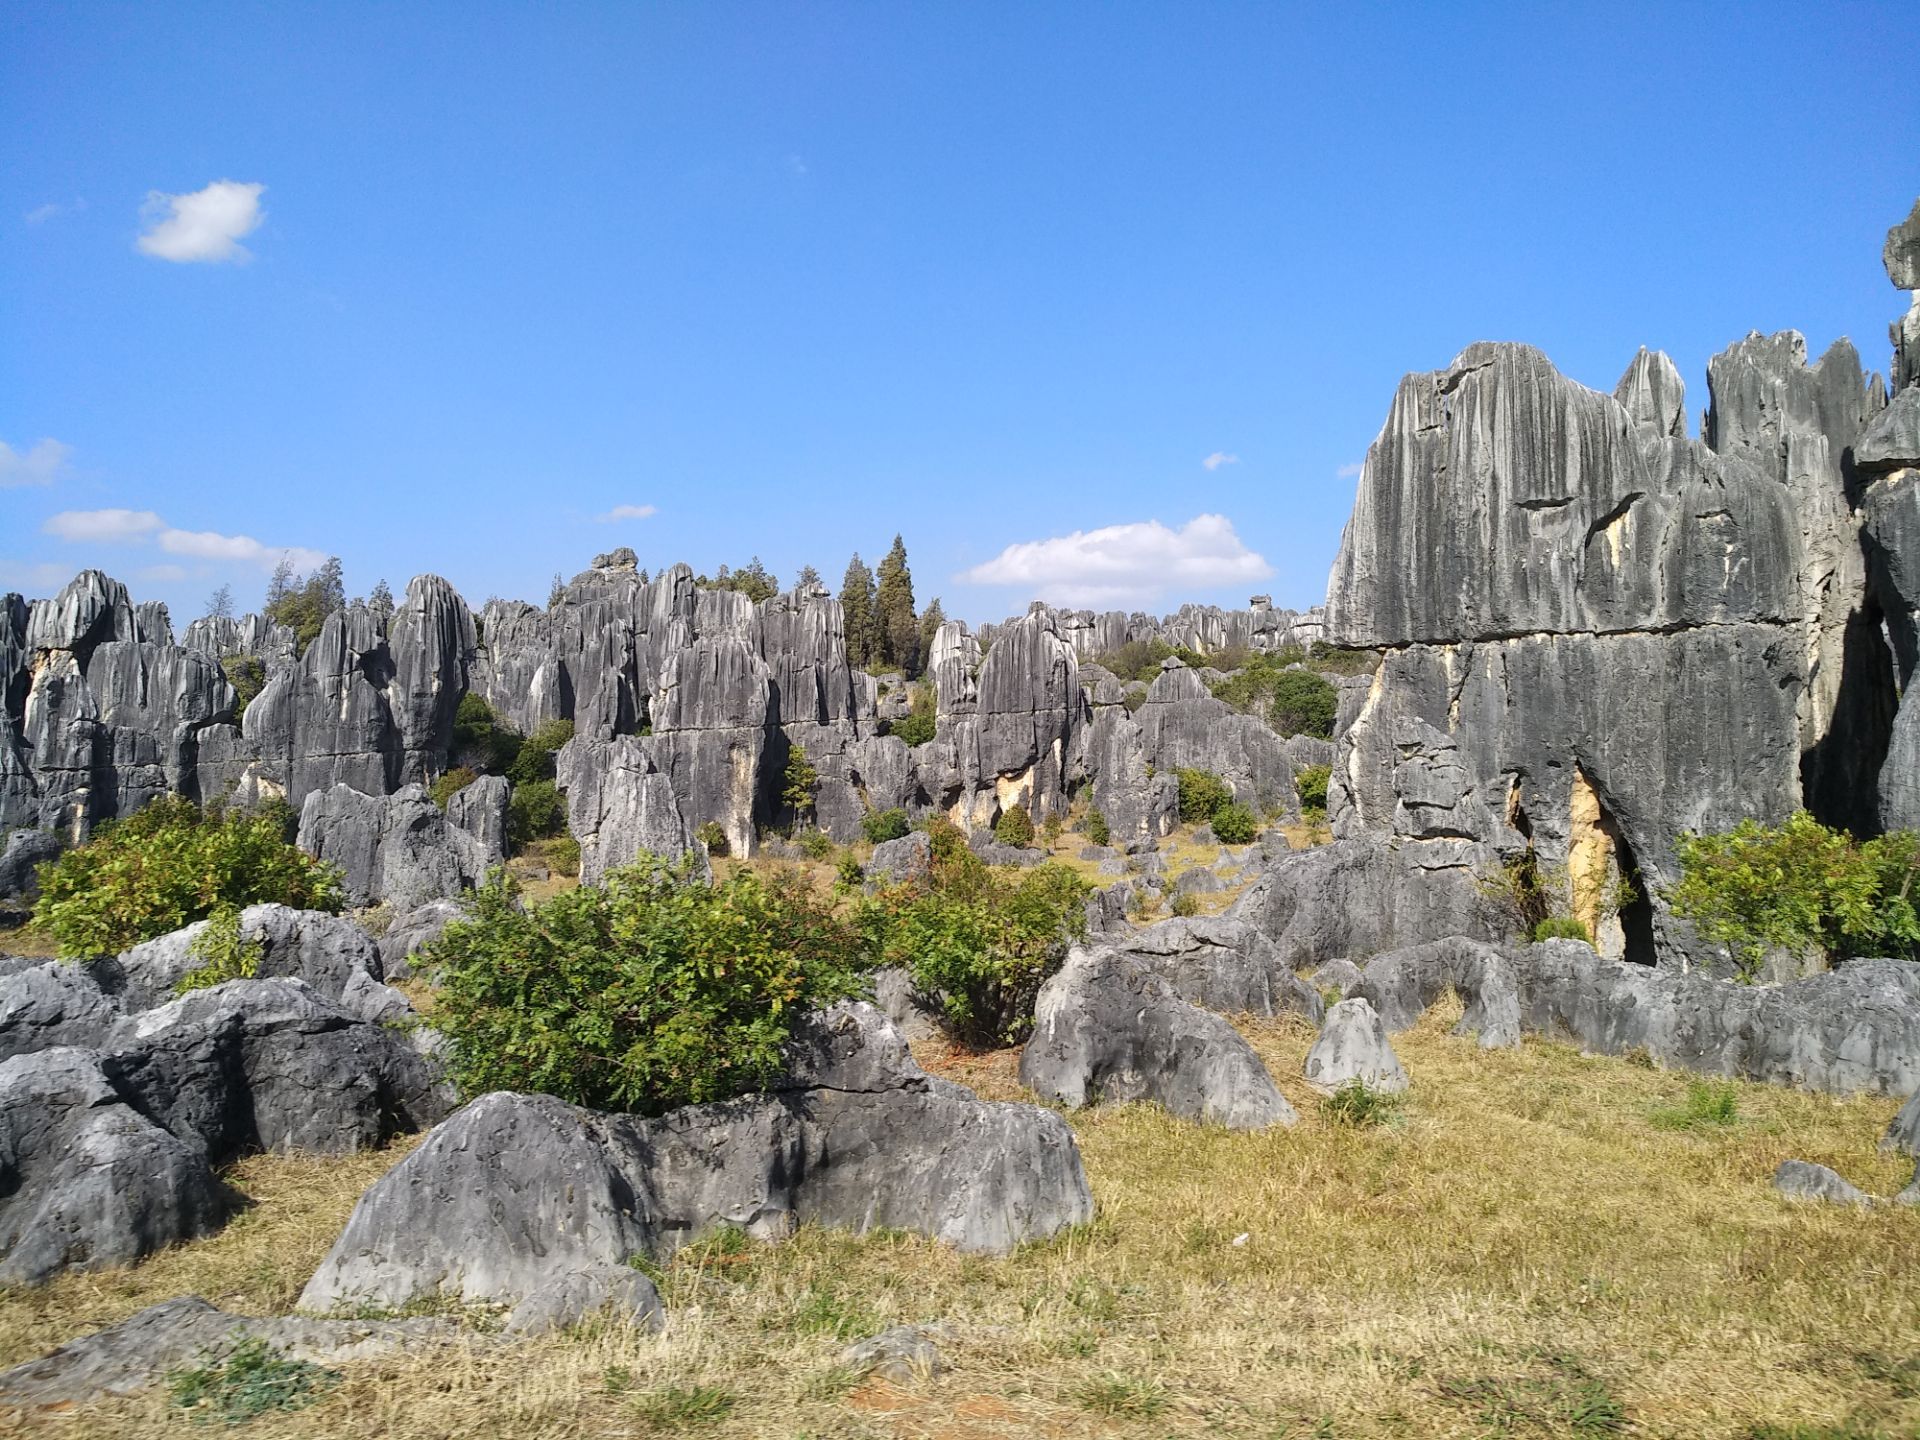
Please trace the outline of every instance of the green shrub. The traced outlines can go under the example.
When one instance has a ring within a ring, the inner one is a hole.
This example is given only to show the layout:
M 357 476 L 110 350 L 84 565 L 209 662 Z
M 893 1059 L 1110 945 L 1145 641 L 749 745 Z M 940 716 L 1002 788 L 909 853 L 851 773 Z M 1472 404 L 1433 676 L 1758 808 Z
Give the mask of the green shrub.
M 539 840 L 559 835 L 565 831 L 567 823 L 566 804 L 552 781 L 538 781 L 513 787 L 508 806 L 508 838 L 517 847 L 523 847 Z
M 1295 781 L 1297 794 L 1303 809 L 1315 808 L 1325 811 L 1331 767 L 1327 765 L 1313 765 L 1304 767 L 1296 773 Z
M 842 854 L 836 866 L 836 885 L 843 889 L 850 890 L 858 888 L 865 880 L 865 872 L 858 859 L 850 851 Z
M 1199 823 L 1211 821 L 1216 811 L 1232 802 L 1234 792 L 1220 777 L 1208 771 L 1195 768 L 1178 768 L 1176 772 L 1178 787 L 1178 814 L 1181 821 L 1187 823 Z
M 240 911 L 224 905 L 207 918 L 206 927 L 189 945 L 189 954 L 203 961 L 202 965 L 182 976 L 174 985 L 174 994 L 180 995 L 215 986 L 231 980 L 256 978 L 264 953 L 264 945 L 257 939 L 248 939 L 242 932 Z
M 812 764 L 803 745 L 795 744 L 790 747 L 783 773 L 782 801 L 790 810 L 801 815 L 811 813 L 814 807 L 814 795 L 819 779 L 817 769 Z
M 912 687 L 911 711 L 906 717 L 886 723 L 879 733 L 885 735 L 889 734 L 902 739 L 908 746 L 918 746 L 933 739 L 936 731 L 936 697 L 931 686 L 923 684 Z
M 996 820 L 993 833 L 996 840 L 1001 844 L 1023 848 L 1031 847 L 1035 833 L 1030 815 L 1024 806 L 1014 805 L 1002 813 Z
M 1201 906 L 1198 894 L 1191 892 L 1179 891 L 1174 893 L 1169 906 L 1172 916 L 1184 918 L 1199 915 Z
M 523 745 L 523 738 L 509 726 L 497 720 L 488 702 L 476 693 L 470 691 L 462 695 L 456 710 L 451 739 L 450 756 L 454 763 L 484 774 L 504 774 L 513 766 Z
M 1050 850 L 1057 847 L 1064 828 L 1062 819 L 1057 812 L 1048 816 L 1041 828 L 1041 839 L 1046 848 Z
M 452 797 L 479 778 L 475 771 L 466 766 L 457 766 L 447 771 L 435 779 L 429 789 L 431 799 L 444 812 Z
M 940 997 L 942 1027 L 961 1044 L 986 1047 L 1018 1042 L 1031 1027 L 1033 1003 L 1041 985 L 1061 964 L 1070 941 L 1086 933 L 1085 899 L 1091 887 L 1069 868 L 1049 862 L 1018 873 L 1017 878 L 993 870 L 972 853 L 959 829 L 942 819 L 929 827 L 933 857 L 927 876 L 889 888 L 861 903 L 857 919 L 867 939 L 870 964 L 906 966 L 919 990 Z
M 1322 1114 L 1331 1123 L 1352 1128 L 1366 1128 L 1390 1123 L 1397 1115 L 1402 1104 L 1401 1096 L 1369 1088 L 1362 1080 L 1356 1078 L 1343 1084 L 1321 1101 Z
M 1222 844 L 1239 845 L 1251 843 L 1258 833 L 1259 823 L 1253 811 L 1245 804 L 1229 803 L 1215 810 L 1212 817 L 1212 824 L 1216 837 Z
M 1689 1082 L 1686 1098 L 1679 1106 L 1655 1108 L 1650 1121 L 1658 1129 L 1674 1131 L 1710 1130 L 1730 1126 L 1738 1122 L 1738 1087 L 1731 1081 L 1694 1080 Z
M 1375 651 L 1341 649 L 1316 640 L 1307 651 L 1306 662 L 1311 669 L 1325 674 L 1346 675 L 1368 674 L 1378 667 L 1380 657 Z
M 252 811 L 206 811 L 179 797 L 161 797 L 128 818 L 101 826 L 88 843 L 70 850 L 39 869 L 41 893 L 33 914 L 36 924 L 53 935 L 63 956 L 84 957 L 113 954 L 226 909 L 268 902 L 337 913 L 343 904 L 338 872 L 288 844 L 293 814 L 283 803 Z
M 909 831 L 910 827 L 906 811 L 900 807 L 877 811 L 868 810 L 861 822 L 863 834 L 870 843 L 878 844 L 905 836 Z
M 1327 739 L 1332 738 L 1338 707 L 1338 692 L 1332 684 L 1317 674 L 1303 670 L 1288 670 L 1280 673 L 1275 680 L 1269 716 L 1273 728 L 1283 736 L 1302 734 Z
M 547 840 L 540 849 L 550 870 L 568 877 L 578 877 L 581 866 L 581 848 L 579 842 L 570 835 L 560 835 Z
M 823 831 L 815 827 L 810 827 L 799 832 L 794 838 L 794 842 L 806 858 L 817 861 L 824 860 L 833 854 L 835 847 L 832 838 Z
M 468 918 L 453 923 L 415 961 L 437 988 L 434 1024 L 451 1040 L 451 1073 L 465 1096 L 496 1089 L 546 1093 L 579 1105 L 649 1114 L 762 1089 L 779 1075 L 793 1019 L 809 1008 L 857 994 L 861 935 L 792 873 L 765 881 L 744 867 L 726 880 L 696 881 L 686 860 L 673 867 L 647 856 L 639 864 L 609 873 L 603 886 L 578 887 L 523 911 L 510 878 L 500 874 L 468 900 Z
M 1571 939 L 1593 944 L 1593 938 L 1586 924 L 1575 917 L 1555 915 L 1540 920 L 1532 928 L 1531 939 L 1535 942 L 1557 939 Z
M 306 1408 L 340 1380 L 340 1373 L 288 1357 L 264 1340 L 236 1331 L 234 1347 L 223 1355 L 203 1353 L 194 1367 L 170 1372 L 166 1381 L 174 1406 L 236 1426 L 273 1410 L 290 1411 Z
M 1094 808 L 1089 811 L 1085 823 L 1085 833 L 1090 843 L 1096 846 L 1106 846 L 1111 839 L 1109 823 L 1101 810 Z
M 264 688 L 267 677 L 264 664 L 260 657 L 251 654 L 237 653 L 221 657 L 220 664 L 237 697 L 234 715 L 243 715 L 248 705 Z
M 1135 689 L 1127 692 L 1123 697 L 1122 704 L 1129 713 L 1137 713 L 1144 705 L 1148 698 L 1148 692 L 1144 689 Z
M 729 852 L 729 842 L 726 830 L 720 822 L 709 819 L 696 828 L 695 837 L 713 856 L 726 856 Z
M 1920 835 L 1902 830 L 1863 843 L 1842 830 L 1824 826 L 1803 810 L 1776 828 L 1749 819 L 1720 835 L 1682 835 L 1675 846 L 1683 877 L 1669 896 L 1675 913 L 1693 920 L 1705 938 L 1727 946 L 1743 973 L 1755 973 L 1767 951 L 1777 946 L 1796 953 L 1816 949 L 1832 960 L 1868 955 L 1913 958 L 1920 952 L 1920 920 L 1913 896 L 1916 867 L 1920 867 Z
M 517 785 L 556 780 L 555 754 L 575 735 L 574 721 L 561 719 L 543 722 L 519 746 L 516 754 L 504 771 L 510 781 Z

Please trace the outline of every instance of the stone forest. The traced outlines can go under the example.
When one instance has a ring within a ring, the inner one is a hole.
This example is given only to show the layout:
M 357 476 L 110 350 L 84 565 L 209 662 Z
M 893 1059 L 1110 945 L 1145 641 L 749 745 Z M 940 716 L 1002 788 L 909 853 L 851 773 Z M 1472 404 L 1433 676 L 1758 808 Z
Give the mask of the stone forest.
M 179 621 L 96 569 L 42 599 L 0 598 L 0 1357 L 0 1426 L 12 1434 L 163 1434 L 190 1418 L 267 1435 L 1651 1435 L 1860 1440 L 1920 1434 L 1920 699 L 1920 203 L 1880 257 L 1902 293 L 1886 380 L 1844 339 L 1813 360 L 1800 333 L 1748 334 L 1711 359 L 1696 422 L 1677 366 L 1643 348 L 1608 395 L 1581 386 L 1528 345 L 1478 342 L 1390 397 L 1320 608 L 1188 606 L 1163 618 L 1047 607 L 978 628 L 759 570 L 711 579 L 616 548 L 535 603 L 467 600 L 434 574 L 353 604 L 283 575 L 265 612 Z

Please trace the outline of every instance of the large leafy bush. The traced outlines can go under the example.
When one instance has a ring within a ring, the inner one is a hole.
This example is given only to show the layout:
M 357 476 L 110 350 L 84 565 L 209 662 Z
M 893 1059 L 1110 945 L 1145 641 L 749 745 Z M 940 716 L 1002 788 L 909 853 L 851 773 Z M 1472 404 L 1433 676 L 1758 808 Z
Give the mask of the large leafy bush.
M 1863 842 L 1800 811 L 1776 828 L 1748 819 L 1722 835 L 1682 835 L 1675 846 L 1683 877 L 1669 897 L 1675 912 L 1694 921 L 1705 937 L 1727 946 L 1743 972 L 1756 972 L 1766 952 L 1777 947 L 1801 954 L 1814 949 L 1835 960 L 1868 955 L 1913 958 L 1920 950 L 1920 914 L 1916 914 L 1916 867 L 1920 865 L 1920 835 L 1904 830 Z
M 638 865 L 609 873 L 605 885 L 568 890 L 530 909 L 520 909 L 512 880 L 501 874 L 470 897 L 468 918 L 451 924 L 417 961 L 438 989 L 433 1023 L 450 1039 L 452 1073 L 466 1096 L 497 1089 L 547 1093 L 583 1106 L 656 1114 L 679 1105 L 721 1099 L 763 1088 L 779 1075 L 794 1018 L 808 1009 L 859 993 L 860 934 L 795 875 L 763 880 L 747 869 L 712 883 L 693 878 L 689 868 L 644 857 Z
M 1338 693 L 1335 687 L 1321 676 L 1305 670 L 1286 670 L 1275 678 L 1269 716 L 1274 729 L 1283 736 L 1302 734 L 1327 739 L 1332 737 L 1338 709 Z
M 939 998 L 943 1028 L 957 1041 L 980 1048 L 1017 1042 L 1030 1030 L 1038 989 L 1059 967 L 1072 940 L 1086 933 L 1085 899 L 1091 887 L 1068 867 L 1048 863 L 1011 875 L 991 869 L 969 850 L 964 836 L 948 822 L 936 821 L 930 828 L 933 860 L 926 875 L 882 891 L 862 903 L 859 916 L 873 963 L 906 967 L 920 991 Z
M 1196 768 L 1179 768 L 1176 772 L 1178 787 L 1178 814 L 1181 821 L 1187 823 L 1211 822 L 1216 812 L 1233 801 L 1233 792 L 1225 781 L 1212 772 Z
M 337 872 L 289 844 L 293 815 L 279 803 L 256 811 L 205 810 L 180 797 L 162 797 L 127 818 L 101 826 L 90 841 L 42 867 L 35 921 L 55 937 L 62 956 L 81 957 L 116 953 L 225 909 L 237 910 L 258 902 L 337 912 L 343 903 Z

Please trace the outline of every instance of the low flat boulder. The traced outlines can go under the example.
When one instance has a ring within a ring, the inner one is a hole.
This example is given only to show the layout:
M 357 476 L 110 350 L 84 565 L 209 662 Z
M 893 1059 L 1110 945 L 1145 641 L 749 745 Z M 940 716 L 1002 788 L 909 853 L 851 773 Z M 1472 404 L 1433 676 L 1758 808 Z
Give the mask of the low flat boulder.
M 864 872 L 869 878 L 891 883 L 925 878 L 931 871 L 931 838 L 925 831 L 913 831 L 908 834 L 876 845 Z
M 905 1325 L 894 1327 L 851 1344 L 839 1354 L 838 1363 L 842 1368 L 862 1377 L 872 1376 L 895 1384 L 904 1385 L 939 1374 L 943 1370 L 940 1342 L 950 1337 L 944 1327 Z
M 1045 983 L 1036 1002 L 1034 1030 L 1023 1051 L 1019 1077 L 1034 1093 L 1074 1108 L 1100 1103 L 1155 1102 L 1179 1117 L 1250 1131 L 1294 1123 L 1299 1118 L 1251 1047 L 1226 1020 L 1183 998 L 1168 981 L 1126 952 L 1074 948 L 1061 971 Z
M 771 1240 L 808 1221 L 860 1231 L 881 1227 L 913 1230 L 969 1252 L 1000 1254 L 1091 1218 L 1094 1208 L 1072 1133 L 1060 1117 L 1033 1105 L 992 1103 L 919 1070 L 898 1031 L 870 1004 L 844 1003 L 810 1015 L 795 1037 L 788 1077 L 768 1093 L 677 1109 L 655 1119 L 585 1110 L 546 1096 L 495 1092 L 461 1108 L 365 1194 L 299 1302 L 318 1312 L 353 1303 L 395 1307 L 433 1295 L 518 1305 L 558 1276 L 647 1255 L 657 1259 L 725 1224 Z
M 100 1043 L 121 1013 L 117 1004 L 107 995 L 85 967 L 51 959 L 23 966 L 0 976 L 0 1060 L 56 1046 L 88 1047 Z
M 150 1307 L 111 1327 L 62 1346 L 43 1357 L 0 1371 L 0 1402 L 39 1408 L 53 1408 L 138 1392 L 159 1383 L 168 1373 L 220 1356 L 245 1340 L 260 1340 L 293 1359 L 322 1364 L 362 1360 L 442 1344 L 457 1338 L 458 1330 L 447 1321 L 423 1318 L 389 1321 L 317 1320 L 294 1317 L 256 1319 L 223 1312 L 199 1297 L 181 1297 Z
M 318 911 L 298 910 L 276 904 L 248 906 L 240 915 L 241 939 L 262 948 L 257 977 L 299 979 L 327 996 L 338 998 L 354 971 L 363 970 L 380 980 L 384 975 L 377 946 L 361 927 L 349 919 Z M 128 1014 L 170 1002 L 180 981 L 208 962 L 194 953 L 194 945 L 210 921 L 200 921 L 134 947 L 89 969 Z
M 1382 1019 L 1368 1000 L 1356 997 L 1341 1001 L 1328 1011 L 1320 1034 L 1305 1061 L 1305 1079 L 1317 1090 L 1328 1095 L 1355 1081 L 1379 1093 L 1400 1093 L 1408 1089 L 1408 1076 L 1389 1040 Z
M 1827 1166 L 1805 1161 L 1789 1159 L 1781 1164 L 1775 1172 L 1773 1183 L 1775 1189 L 1788 1199 L 1840 1204 L 1865 1208 L 1874 1204 L 1873 1198 L 1853 1185 Z
M 1225 1014 L 1250 1014 L 1267 1017 L 1291 1012 L 1319 1025 L 1325 1007 L 1319 994 L 1283 963 L 1279 950 L 1263 933 L 1245 922 L 1223 915 L 1176 918 L 1109 937 L 1112 945 L 1167 982 L 1178 996 L 1204 1008 Z
M 508 1336 L 523 1337 L 552 1333 L 594 1321 L 654 1331 L 663 1325 L 664 1309 L 656 1287 L 644 1274 L 629 1265 L 600 1265 L 555 1275 L 517 1304 L 509 1314 L 503 1328 Z

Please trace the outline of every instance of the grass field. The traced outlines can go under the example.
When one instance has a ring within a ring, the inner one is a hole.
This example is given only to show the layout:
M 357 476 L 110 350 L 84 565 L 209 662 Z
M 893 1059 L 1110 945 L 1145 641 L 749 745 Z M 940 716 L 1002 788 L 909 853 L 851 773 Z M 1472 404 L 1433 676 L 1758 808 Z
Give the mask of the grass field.
M 1756 1085 L 1690 1095 L 1689 1078 L 1543 1043 L 1487 1054 L 1450 1035 L 1444 1006 L 1398 1043 L 1415 1085 L 1389 1123 L 1359 1130 L 1332 1122 L 1297 1077 L 1312 1034 L 1294 1023 L 1251 1023 L 1246 1030 L 1304 1117 L 1295 1130 L 1250 1136 L 1202 1128 L 1140 1106 L 1073 1117 L 1101 1215 L 1090 1227 L 1005 1259 L 963 1258 L 912 1237 L 806 1233 L 778 1247 L 716 1241 L 684 1253 L 663 1278 L 672 1320 L 662 1337 L 607 1332 L 502 1348 L 481 1333 L 434 1356 L 353 1366 L 308 1410 L 261 1415 L 245 1436 L 608 1437 L 671 1434 L 720 1437 L 1645 1436 L 1844 1440 L 1920 1435 L 1920 1212 L 1889 1208 L 1864 1213 L 1784 1203 L 1767 1183 L 1781 1158 L 1820 1160 L 1878 1195 L 1898 1189 L 1912 1170 L 1875 1150 L 1893 1102 L 1831 1099 Z M 13 1363 L 181 1292 L 254 1314 L 286 1309 L 344 1222 L 358 1193 L 407 1151 L 406 1145 L 342 1162 L 256 1156 L 232 1172 L 256 1205 L 219 1236 L 165 1253 L 132 1270 L 65 1277 L 44 1289 L 0 1294 L 0 1363 Z M 895 1322 L 948 1324 L 947 1372 L 912 1386 L 857 1382 L 834 1364 L 844 1343 Z M 36 1436 L 173 1436 L 196 1428 L 161 1393 L 60 1414 L 0 1417 L 0 1430 Z M 935 1045 L 922 1060 L 994 1098 L 1019 1098 L 1014 1052 L 956 1058 Z

